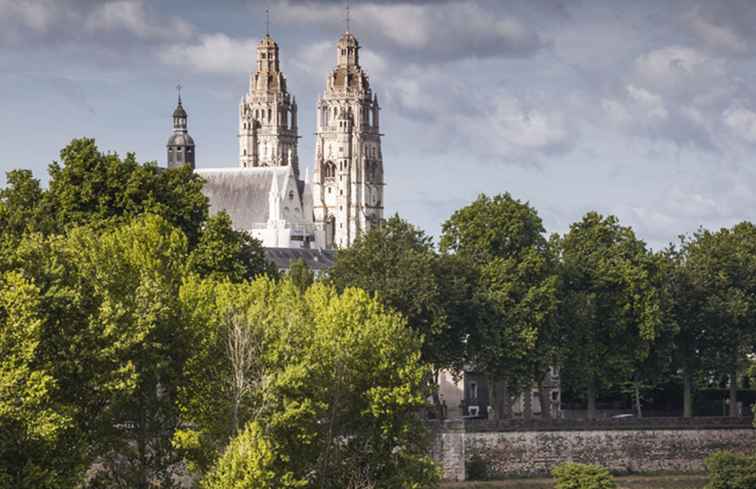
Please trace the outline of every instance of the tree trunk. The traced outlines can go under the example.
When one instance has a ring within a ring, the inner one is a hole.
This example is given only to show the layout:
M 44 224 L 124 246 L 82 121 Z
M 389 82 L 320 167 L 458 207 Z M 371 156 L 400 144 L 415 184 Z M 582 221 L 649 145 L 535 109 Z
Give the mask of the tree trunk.
M 596 391 L 595 382 L 593 378 L 591 378 L 588 384 L 586 393 L 587 399 L 587 419 L 596 419 Z
M 493 377 L 489 377 L 488 385 L 489 395 L 489 401 L 488 418 L 491 420 L 495 420 L 499 419 L 500 412 L 499 414 L 498 398 L 496 390 L 496 382 Z
M 638 418 L 642 418 L 642 409 L 640 391 L 640 384 L 638 381 L 634 381 L 634 389 L 635 405 L 636 413 Z
M 532 391 L 529 387 L 522 390 L 523 408 L 523 417 L 526 419 L 532 419 Z
M 689 369 L 687 366 L 683 368 L 683 417 L 692 417 L 693 415 L 692 381 L 692 377 Z
M 737 394 L 737 374 L 733 372 L 730 376 L 729 395 L 729 399 L 730 403 L 729 408 L 729 417 L 738 417 Z
M 506 383 L 502 383 L 501 386 L 502 393 L 501 398 L 501 407 L 502 417 L 506 419 L 510 419 L 513 417 L 512 408 L 512 398 L 509 387 Z
M 538 383 L 538 390 L 540 398 L 541 408 L 541 415 L 542 419 L 551 419 L 551 396 L 550 391 L 545 388 L 544 383 L 542 378 Z

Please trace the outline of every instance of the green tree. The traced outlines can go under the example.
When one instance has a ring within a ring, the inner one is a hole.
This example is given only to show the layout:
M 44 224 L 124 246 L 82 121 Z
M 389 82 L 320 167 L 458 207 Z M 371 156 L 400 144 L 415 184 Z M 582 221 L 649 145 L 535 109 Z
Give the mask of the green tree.
M 287 274 L 288 278 L 296 285 L 299 290 L 303 293 L 314 283 L 315 279 L 314 273 L 309 268 L 303 259 L 300 258 L 292 262 Z
M 49 188 L 45 195 L 43 207 L 52 218 L 58 232 L 79 225 L 132 217 L 145 213 L 158 214 L 180 228 L 187 236 L 191 245 L 197 242 L 202 226 L 208 215 L 207 200 L 201 192 L 203 181 L 187 166 L 166 170 L 159 169 L 154 163 L 141 165 L 137 162 L 134 153 L 129 153 L 123 160 L 115 153 L 102 154 L 92 139 L 76 139 L 60 152 L 61 163 L 53 162 L 49 168 Z
M 745 222 L 731 228 L 713 232 L 702 230 L 684 243 L 686 285 L 687 311 L 682 328 L 686 335 L 680 341 L 694 339 L 702 370 L 716 376 L 727 376 L 729 380 L 730 416 L 737 416 L 737 378 L 747 365 L 747 358 L 754 350 L 756 314 L 756 225 Z
M 61 404 L 53 396 L 55 380 L 48 367 L 42 363 L 39 352 L 44 322 L 40 316 L 39 288 L 15 272 L 6 272 L 0 280 L 0 482 L 6 482 L 3 487 L 28 488 L 60 488 L 69 487 L 75 483 L 77 472 L 66 470 L 64 458 L 60 457 L 61 439 L 72 422 Z
M 425 381 L 428 371 L 420 361 L 421 340 L 395 312 L 387 312 L 377 300 L 356 289 L 348 289 L 341 295 L 321 282 L 313 285 L 303 294 L 289 279 L 279 283 L 263 277 L 248 285 L 208 280 L 187 282 L 180 296 L 193 331 L 193 343 L 198 345 L 197 356 L 187 363 L 187 380 L 180 392 L 182 419 L 187 425 L 174 439 L 200 473 L 205 472 L 204 487 L 235 487 L 243 481 L 276 480 L 284 487 L 342 488 L 359 478 L 378 487 L 426 487 L 438 480 L 435 467 L 427 455 L 427 439 L 418 412 L 428 393 Z M 228 318 L 244 318 L 240 323 L 251 330 L 257 349 L 253 350 L 254 366 L 248 370 L 248 378 L 253 379 L 238 410 L 237 424 L 230 422 L 235 408 L 233 380 L 235 369 L 227 338 L 237 322 Z M 227 448 L 229 438 L 237 438 Z
M 189 259 L 189 265 L 192 271 L 203 277 L 226 278 L 236 282 L 254 279 L 257 275 L 264 274 L 276 276 L 277 272 L 275 268 L 267 259 L 260 242 L 245 232 L 240 232 L 233 229 L 231 220 L 226 212 L 221 212 L 209 218 L 203 227 L 199 241 L 191 252 Z
M 527 389 L 541 380 L 552 356 L 547 351 L 550 343 L 547 339 L 554 328 L 556 317 L 558 279 L 555 269 L 556 258 L 544 235 L 545 231 L 536 211 L 529 205 L 512 198 L 508 193 L 490 198 L 482 194 L 471 204 L 455 212 L 444 225 L 440 244 L 442 252 L 460 257 L 477 269 L 478 279 L 475 302 L 479 311 L 475 327 L 471 330 L 467 344 L 470 357 L 474 365 L 489 376 L 490 398 L 493 409 L 492 416 L 508 416 L 511 408 L 512 393 Z
M 565 369 L 577 384 L 585 389 L 588 406 L 588 417 L 595 417 L 595 402 L 600 386 L 615 386 L 632 378 L 638 370 L 638 364 L 647 359 L 654 343 L 665 326 L 662 302 L 657 284 L 655 259 L 629 227 L 621 227 L 614 216 L 604 217 L 591 211 L 579 222 L 572 225 L 562 242 L 562 305 L 560 318 L 566 348 Z
M 349 287 L 360 288 L 372 294 L 377 294 L 384 304 L 403 314 L 407 318 L 409 326 L 424 336 L 423 358 L 437 369 L 457 365 L 463 360 L 464 324 L 448 322 L 448 313 L 442 300 L 444 286 L 445 272 L 451 270 L 452 264 L 445 266 L 439 263 L 438 257 L 433 248 L 432 239 L 421 230 L 396 215 L 391 217 L 379 226 L 360 236 L 351 247 L 338 250 L 334 267 L 329 272 L 330 281 L 341 291 Z

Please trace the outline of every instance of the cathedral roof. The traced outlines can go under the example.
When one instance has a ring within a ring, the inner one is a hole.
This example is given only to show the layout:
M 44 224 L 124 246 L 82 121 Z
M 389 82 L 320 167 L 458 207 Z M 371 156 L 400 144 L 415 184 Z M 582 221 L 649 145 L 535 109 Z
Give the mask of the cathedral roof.
M 209 201 L 211 214 L 224 210 L 229 214 L 235 228 L 246 230 L 258 228 L 267 222 L 270 214 L 270 190 L 273 185 L 273 180 L 277 178 L 277 185 L 279 189 L 287 188 L 286 181 L 290 176 L 290 171 L 288 167 L 257 167 L 253 168 L 207 168 L 194 171 L 206 181 L 203 190 Z
M 167 146 L 194 146 L 195 144 L 192 137 L 187 133 L 176 133 L 171 135 L 167 143 Z
M 310 270 L 318 272 L 327 270 L 333 267 L 335 262 L 336 252 L 333 250 L 296 248 L 278 248 L 264 247 L 266 258 L 270 261 L 281 271 L 286 271 L 290 269 L 292 263 L 297 260 L 303 260 Z

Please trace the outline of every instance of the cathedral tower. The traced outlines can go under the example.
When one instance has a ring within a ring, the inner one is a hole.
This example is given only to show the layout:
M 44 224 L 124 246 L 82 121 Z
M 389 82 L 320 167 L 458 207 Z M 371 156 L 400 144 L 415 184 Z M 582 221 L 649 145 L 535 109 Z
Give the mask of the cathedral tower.
M 325 93 L 317 101 L 316 140 L 316 157 L 313 181 L 313 209 L 316 226 L 325 233 L 325 247 L 349 247 L 359 234 L 368 230 L 383 219 L 383 189 L 384 185 L 378 98 L 372 93 L 367 76 L 359 64 L 359 44 L 355 36 L 347 30 L 337 43 L 337 65 L 327 79 Z
M 188 134 L 187 125 L 188 116 L 182 104 L 180 92 L 179 90 L 178 99 L 178 103 L 173 115 L 173 133 L 167 143 L 167 164 L 168 168 L 172 168 L 187 164 L 193 169 L 195 168 L 195 146 L 192 137 Z
M 295 175 L 299 174 L 297 147 L 297 106 L 295 97 L 290 96 L 287 90 L 285 77 L 280 69 L 279 56 L 279 47 L 270 35 L 266 34 L 257 47 L 257 60 L 255 73 L 250 75 L 249 92 L 241 99 L 239 116 L 240 167 L 264 167 L 291 166 Z

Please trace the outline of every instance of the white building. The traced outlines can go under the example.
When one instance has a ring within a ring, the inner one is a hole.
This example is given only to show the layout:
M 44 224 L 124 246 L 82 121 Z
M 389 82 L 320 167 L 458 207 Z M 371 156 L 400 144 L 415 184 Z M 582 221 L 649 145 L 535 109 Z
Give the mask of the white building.
M 317 101 L 316 159 L 312 183 L 307 176 L 300 180 L 298 152 L 297 100 L 287 90 L 286 78 L 281 70 L 278 44 L 267 34 L 257 45 L 256 71 L 250 75 L 248 93 L 242 97 L 239 109 L 239 165 L 232 168 L 194 170 L 207 181 L 203 191 L 208 198 L 212 213 L 224 210 L 229 214 L 236 229 L 246 231 L 263 242 L 264 247 L 309 248 L 333 248 L 350 246 L 358 235 L 383 219 L 383 171 L 378 101 L 371 91 L 367 76 L 359 64 L 359 44 L 353 34 L 346 32 L 337 43 L 337 66 L 328 78 L 325 94 Z M 177 147 L 173 136 L 168 146 L 169 163 L 175 167 Z M 179 102 L 183 125 L 177 129 L 186 133 L 186 113 Z
M 327 247 L 349 247 L 359 234 L 368 230 L 383 219 L 383 191 L 384 183 L 378 98 L 371 91 L 367 75 L 359 63 L 359 43 L 353 34 L 346 32 L 339 40 L 337 46 L 337 66 L 328 77 L 324 95 L 319 98 L 317 105 L 316 138 L 316 157 L 313 186 L 314 216 L 317 227 L 325 231 L 325 242 Z

